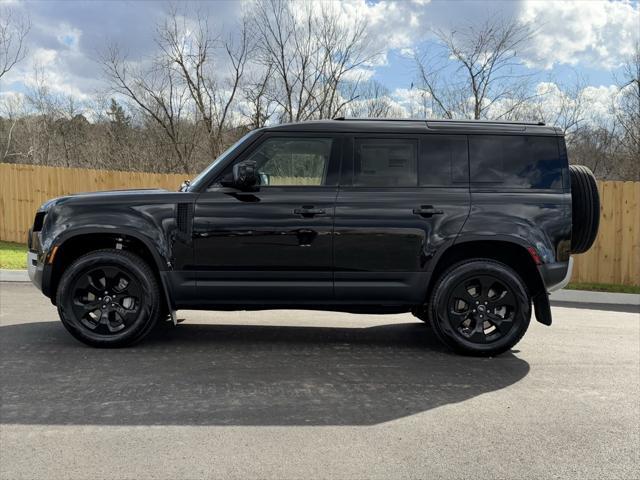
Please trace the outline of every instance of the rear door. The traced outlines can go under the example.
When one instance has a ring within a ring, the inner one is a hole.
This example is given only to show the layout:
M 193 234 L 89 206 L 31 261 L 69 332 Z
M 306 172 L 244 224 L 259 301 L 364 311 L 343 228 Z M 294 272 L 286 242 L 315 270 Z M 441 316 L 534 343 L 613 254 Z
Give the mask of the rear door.
M 424 300 L 428 278 L 440 251 L 453 243 L 469 213 L 468 160 L 467 138 L 463 135 L 416 134 L 410 135 L 370 134 L 354 136 L 345 143 L 341 185 L 336 202 L 334 240 L 335 293 L 337 301 L 345 303 L 414 304 Z

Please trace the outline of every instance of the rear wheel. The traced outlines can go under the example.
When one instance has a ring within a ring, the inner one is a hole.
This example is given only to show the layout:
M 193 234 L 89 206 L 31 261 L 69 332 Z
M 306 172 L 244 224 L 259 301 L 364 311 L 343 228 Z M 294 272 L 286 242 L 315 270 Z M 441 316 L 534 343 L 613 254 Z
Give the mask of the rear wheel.
M 526 331 L 530 322 L 531 310 L 531 302 L 524 283 L 514 270 L 503 264 L 492 260 L 476 259 L 454 265 L 441 276 L 432 292 L 428 308 L 429 319 L 436 334 L 441 341 L 453 349 L 463 354 L 487 356 L 497 355 L 508 350 L 518 343 Z
M 141 258 L 129 252 L 118 250 L 106 249 L 89 253 L 81 257 L 65 270 L 57 291 L 57 302 L 59 314 L 63 324 L 74 337 L 87 344 L 98 347 L 118 347 L 133 344 L 146 336 L 157 322 L 162 313 L 159 288 L 153 272 Z

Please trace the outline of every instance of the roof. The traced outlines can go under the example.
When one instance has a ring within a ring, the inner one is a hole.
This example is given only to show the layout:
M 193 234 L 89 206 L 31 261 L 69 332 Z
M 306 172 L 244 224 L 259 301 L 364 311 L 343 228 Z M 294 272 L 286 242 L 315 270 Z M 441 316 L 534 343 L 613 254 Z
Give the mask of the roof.
M 416 133 L 434 133 L 438 132 L 457 133 L 491 133 L 541 135 L 558 135 L 562 133 L 555 127 L 545 125 L 541 123 L 503 122 L 480 120 L 428 120 L 406 119 L 346 119 L 341 117 L 333 120 L 321 120 L 284 124 L 265 128 L 269 131 L 293 131 L 326 132 L 378 133 L 391 132 Z

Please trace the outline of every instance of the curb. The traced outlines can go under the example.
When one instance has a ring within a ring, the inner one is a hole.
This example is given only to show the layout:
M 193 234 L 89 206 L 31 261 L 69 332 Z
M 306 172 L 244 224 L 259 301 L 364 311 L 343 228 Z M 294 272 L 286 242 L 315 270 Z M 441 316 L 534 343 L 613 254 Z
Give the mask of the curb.
M 581 303 L 596 304 L 621 305 L 640 306 L 640 294 L 601 292 L 563 289 L 550 294 L 550 299 L 552 303 Z
M 28 274 L 26 270 L 16 270 L 0 269 L 0 282 L 30 282 Z

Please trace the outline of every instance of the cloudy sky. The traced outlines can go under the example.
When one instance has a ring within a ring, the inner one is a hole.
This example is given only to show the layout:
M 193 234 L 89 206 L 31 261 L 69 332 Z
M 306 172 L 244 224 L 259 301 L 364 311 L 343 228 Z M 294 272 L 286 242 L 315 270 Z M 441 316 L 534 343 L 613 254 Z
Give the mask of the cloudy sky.
M 534 22 L 537 30 L 529 48 L 521 53 L 528 69 L 536 73 L 541 81 L 568 81 L 577 75 L 584 79 L 595 95 L 606 95 L 611 88 L 624 56 L 629 54 L 640 30 L 640 9 L 637 1 L 553 1 L 531 0 L 497 1 L 377 0 L 348 0 L 340 4 L 344 17 L 365 16 L 374 37 L 384 46 L 384 59 L 371 69 L 370 76 L 383 82 L 401 102 L 416 75 L 411 55 L 433 47 L 433 29 L 454 27 L 485 20 L 488 16 L 499 15 Z M 0 6 L 28 13 L 33 25 L 28 39 L 29 51 L 27 59 L 1 80 L 0 92 L 5 95 L 23 92 L 33 84 L 35 67 L 40 66 L 53 90 L 81 99 L 105 88 L 101 67 L 95 59 L 108 43 L 115 42 L 123 46 L 132 60 L 143 60 L 153 55 L 156 47 L 153 40 L 154 28 L 168 8 L 167 2 L 125 0 L 121 1 L 55 1 L 25 2 L 18 0 L 0 0 Z M 192 3 L 193 9 L 209 17 L 210 23 L 223 32 L 233 28 L 248 4 L 242 0 Z

